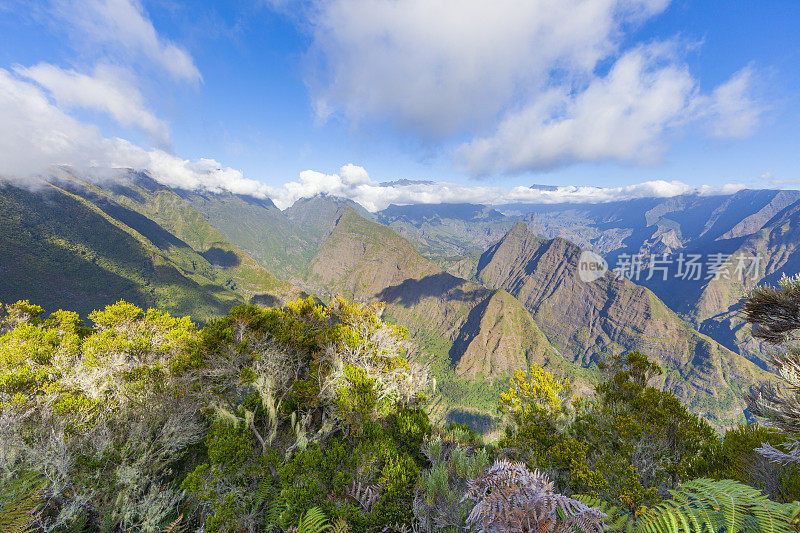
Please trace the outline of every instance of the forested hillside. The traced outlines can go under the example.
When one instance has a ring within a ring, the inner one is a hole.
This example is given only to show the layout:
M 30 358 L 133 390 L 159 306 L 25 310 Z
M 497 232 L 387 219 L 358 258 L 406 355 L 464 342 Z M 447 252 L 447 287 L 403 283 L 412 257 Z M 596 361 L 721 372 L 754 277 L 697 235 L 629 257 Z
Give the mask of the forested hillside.
M 464 421 L 483 431 L 497 430 L 497 399 L 513 373 L 536 364 L 572 380 L 577 390 L 587 392 L 599 377 L 599 363 L 625 351 L 642 349 L 667 370 L 659 382 L 720 428 L 746 420 L 743 396 L 748 384 L 768 370 L 761 343 L 753 342 L 730 311 L 747 288 L 716 280 L 709 284 L 676 288 L 669 296 L 698 290 L 697 311 L 685 312 L 688 324 L 643 286 L 611 276 L 588 284 L 577 279 L 575 268 L 581 248 L 562 238 L 551 240 L 536 236 L 530 213 L 511 215 L 473 204 L 395 207 L 372 216 L 355 203 L 327 195 L 300 200 L 283 213 L 267 200 L 226 193 L 202 193 L 169 188 L 140 173 L 130 171 L 122 181 L 92 184 L 73 179 L 41 184 L 39 191 L 6 186 L 2 197 L 10 217 L 2 232 L 5 276 L 0 282 L 0 298 L 8 302 L 31 297 L 49 310 L 71 306 L 85 316 L 89 311 L 120 299 L 190 315 L 199 322 L 225 313 L 234 304 L 247 302 L 276 305 L 307 293 L 328 302 L 338 294 L 363 302 L 383 301 L 388 319 L 409 328 L 417 357 L 432 364 L 439 386 L 429 405 L 436 418 Z M 602 217 L 613 229 L 637 224 L 638 217 L 650 224 L 631 234 L 680 227 L 681 242 L 740 243 L 743 252 L 767 254 L 769 281 L 791 266 L 788 251 L 792 208 L 779 209 L 793 198 L 789 193 L 745 191 L 729 198 L 654 200 L 570 210 L 550 207 L 540 213 L 597 225 Z M 702 223 L 704 210 L 713 208 L 713 217 Z M 773 245 L 757 245 L 767 235 Z M 270 267 L 292 282 L 277 279 Z
M 43 183 L 35 190 L 0 184 L 0 201 L 4 221 L 0 228 L 0 253 L 3 276 L 0 282 L 0 300 L 9 302 L 24 298 L 35 299 L 49 311 L 70 306 L 85 316 L 93 309 L 124 299 L 145 306 L 155 306 L 173 312 L 190 314 L 199 321 L 226 313 L 232 306 L 255 298 L 274 303 L 303 294 L 288 283 L 280 281 L 246 254 L 228 242 L 201 217 L 164 188 L 154 190 L 126 187 L 112 197 L 95 188 L 71 181 L 52 184 Z
M 200 330 L 191 320 L 121 302 L 91 313 L 86 323 L 74 312 L 59 310 L 49 315 L 26 301 L 3 307 L 0 320 L 0 524 L 2 531 L 208 531 L 469 531 L 579 531 L 674 532 L 676 522 L 693 531 L 792 532 L 799 518 L 800 475 L 795 456 L 778 450 L 797 437 L 794 424 L 781 424 L 782 430 L 742 425 L 721 435 L 669 393 L 649 385 L 662 369 L 638 351 L 611 359 L 589 397 L 574 396 L 570 384 L 535 365 L 518 373 L 498 402 L 504 429 L 497 443 L 486 443 L 466 426 L 432 424 L 423 406 L 434 387 L 425 366 L 409 360 L 404 328 L 384 323 L 380 305 L 350 304 L 340 298 L 323 307 L 310 299 L 290 303 L 282 309 L 240 305 Z M 771 321 L 757 310 L 771 294 L 765 293 L 752 303 L 752 320 Z M 752 404 L 766 418 L 775 404 L 767 397 Z M 768 461 L 770 455 L 783 454 L 782 464 Z M 795 295 L 796 284 L 781 289 Z

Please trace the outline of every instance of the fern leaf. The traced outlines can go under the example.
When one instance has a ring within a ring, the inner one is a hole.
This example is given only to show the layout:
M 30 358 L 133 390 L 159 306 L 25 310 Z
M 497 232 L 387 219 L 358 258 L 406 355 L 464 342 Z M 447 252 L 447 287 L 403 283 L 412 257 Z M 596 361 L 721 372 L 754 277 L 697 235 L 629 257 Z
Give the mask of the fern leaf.
M 279 494 L 277 497 L 270 501 L 266 509 L 266 524 L 269 526 L 278 526 L 282 514 L 286 507 L 285 502 Z
M 329 533 L 350 533 L 350 529 L 348 523 L 344 518 L 340 517 L 331 525 Z
M 12 482 L 9 486 L 3 487 L 0 491 L 0 531 L 10 533 L 26 533 L 30 531 L 37 520 L 42 501 L 42 493 L 39 481 L 32 477 L 24 477 Z
M 297 533 L 321 533 L 328 530 L 331 527 L 325 514 L 319 507 L 315 507 L 308 509 L 299 522 L 297 529 Z
M 753 488 L 731 480 L 716 481 L 707 479 L 698 479 L 683 484 L 676 490 L 669 492 L 672 497 L 649 510 L 639 519 L 639 530 L 654 533 L 715 533 L 721 531 L 731 533 L 741 531 L 771 533 L 790 533 L 796 530 L 791 526 L 799 510 L 795 504 L 781 504 L 770 500 L 759 491 Z
M 182 513 L 178 518 L 169 524 L 163 531 L 163 533 L 182 533 L 185 529 L 185 524 L 182 523 L 183 517 Z

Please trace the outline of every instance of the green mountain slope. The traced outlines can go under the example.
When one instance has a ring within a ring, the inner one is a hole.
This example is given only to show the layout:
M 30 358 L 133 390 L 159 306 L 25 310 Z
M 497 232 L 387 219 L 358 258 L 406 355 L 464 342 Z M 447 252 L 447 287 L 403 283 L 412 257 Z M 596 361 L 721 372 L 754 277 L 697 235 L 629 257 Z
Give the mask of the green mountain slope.
M 287 281 L 279 280 L 244 251 L 232 244 L 199 213 L 172 190 L 141 174 L 133 174 L 127 184 L 101 188 L 88 186 L 85 196 L 112 216 L 126 209 L 142 215 L 143 219 L 134 220 L 131 215 L 118 215 L 155 242 L 160 242 L 155 235 L 160 230 L 165 230 L 179 241 L 178 245 L 161 246 L 177 264 L 191 264 L 193 269 L 200 265 L 207 265 L 202 274 L 211 281 L 233 288 L 247 300 L 268 304 L 275 304 L 303 296 L 302 292 Z M 145 231 L 142 227 L 154 223 L 159 227 L 150 232 Z
M 531 316 L 516 299 L 504 290 L 492 291 L 490 296 L 471 309 L 454 342 L 452 350 L 457 373 L 462 376 L 493 375 L 510 374 L 521 367 L 519 359 L 521 355 L 530 363 L 549 368 L 555 365 L 565 366 Z M 568 372 L 568 368 L 562 368 L 564 372 Z
M 0 239 L 4 252 L 2 271 L 8 275 L 0 284 L 0 300 L 30 299 L 50 309 L 65 307 L 87 312 L 123 298 L 143 306 L 153 306 L 202 320 L 225 313 L 237 303 L 252 302 L 273 305 L 307 295 L 290 283 L 278 279 L 246 253 L 230 243 L 196 211 L 173 191 L 140 174 L 131 173 L 125 183 L 94 185 L 72 179 L 49 183 L 42 182 L 37 190 L 19 188 L 7 184 L 0 186 L 0 201 L 4 216 Z
M 312 245 L 313 237 L 306 232 L 303 227 L 291 220 L 269 200 L 224 192 L 216 193 L 179 190 L 176 194 L 198 212 L 230 242 L 245 251 L 264 267 L 282 279 L 291 279 L 313 257 L 316 247 Z
M 0 227 L 0 301 L 9 302 L 27 298 L 51 311 L 60 308 L 74 309 L 83 314 L 123 299 L 139 305 L 158 307 L 177 314 L 189 314 L 199 319 L 225 313 L 241 298 L 228 287 L 204 281 L 201 275 L 193 277 L 172 262 L 162 250 L 137 231 L 107 214 L 86 200 L 59 187 L 43 184 L 40 190 L 34 191 L 0 184 L 0 210 L 3 214 L 3 223 Z
M 372 219 L 373 215 L 354 201 L 327 195 L 317 195 L 310 198 L 301 198 L 283 212 L 288 219 L 307 234 L 315 247 L 319 247 L 331 233 L 338 219 L 348 206 L 365 219 Z
M 433 361 L 435 374 L 448 404 L 493 410 L 506 377 L 516 369 L 526 370 L 534 362 L 585 384 L 582 369 L 560 357 L 520 302 L 505 291 L 488 289 L 482 285 L 453 276 L 422 257 L 408 241 L 386 226 L 365 219 L 348 208 L 338 220 L 334 229 L 306 270 L 306 289 L 330 297 L 338 292 L 358 300 L 385 302 L 385 316 L 409 328 L 414 340 Z M 462 379 L 479 377 L 477 381 Z
M 743 420 L 742 391 L 762 375 L 762 371 L 749 361 L 699 333 L 670 310 L 649 290 L 610 273 L 595 281 L 585 283 L 576 275 L 581 248 L 561 238 L 543 240 L 533 235 L 525 224 L 520 223 L 481 257 L 478 276 L 487 286 L 506 290 L 522 302 L 556 348 L 567 358 L 588 366 L 599 357 L 636 349 L 657 360 L 665 369 L 664 384 L 694 410 L 720 425 L 726 425 Z
M 408 241 L 399 237 L 389 228 L 363 218 L 352 209 L 346 208 L 336 221 L 332 232 L 313 259 L 304 270 L 304 280 L 321 293 L 330 296 L 340 293 L 350 298 L 363 299 L 372 299 L 382 290 L 399 284 L 408 279 L 419 279 L 439 273 L 439 269 L 419 255 Z

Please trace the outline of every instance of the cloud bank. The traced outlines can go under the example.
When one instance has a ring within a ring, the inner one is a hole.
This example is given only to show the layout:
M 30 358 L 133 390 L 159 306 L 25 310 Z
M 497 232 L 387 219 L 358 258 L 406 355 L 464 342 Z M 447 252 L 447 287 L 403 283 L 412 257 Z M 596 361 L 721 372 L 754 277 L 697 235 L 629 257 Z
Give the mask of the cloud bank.
M 202 81 L 202 77 L 191 56 L 187 51 L 157 33 L 139 0 L 50 0 L 45 11 L 59 28 L 64 28 L 78 57 L 73 60 L 73 68 L 64 68 L 44 61 L 32 66 L 15 65 L 12 70 L 18 77 L 33 81 L 46 91 L 46 95 L 54 101 L 60 112 L 81 109 L 104 113 L 124 128 L 140 130 L 157 148 L 169 150 L 170 146 L 169 124 L 150 109 L 139 87 L 145 84 L 146 77 L 157 77 L 165 73 L 174 81 L 196 83 Z M 78 134 L 76 139 L 62 139 L 63 143 L 77 146 L 83 144 L 91 126 L 72 123 L 72 129 Z M 13 80 L 5 73 L 6 97 L 13 92 L 20 94 L 25 86 L 9 87 Z M 69 116 L 60 116 L 54 123 L 54 131 L 66 129 Z M 24 156 L 30 161 L 41 158 L 41 152 L 35 150 Z M 36 108 L 45 114 L 53 114 L 53 109 Z M 30 89 L 32 99 L 41 94 Z M 93 67 L 85 63 L 94 61 Z M 41 117 L 33 116 L 33 122 Z
M 33 176 L 51 174 L 59 167 L 69 166 L 78 176 L 99 179 L 112 179 L 120 174 L 117 169 L 133 169 L 147 171 L 159 182 L 172 187 L 220 192 L 224 191 L 266 197 L 266 187 L 258 181 L 245 179 L 239 171 L 225 167 L 210 158 L 191 161 L 181 159 L 162 150 L 146 150 L 123 139 L 103 137 L 95 126 L 84 123 L 72 117 L 51 102 L 41 88 L 15 76 L 7 70 L 0 69 L 0 121 L 5 125 L 0 130 L 0 176 L 7 179 L 26 180 Z
M 579 202 L 584 203 L 615 201 L 646 197 L 666 197 L 684 194 L 729 194 L 741 188 L 737 185 L 693 187 L 677 181 L 650 181 L 630 186 L 611 188 L 585 187 L 559 187 L 552 191 L 522 187 L 506 188 L 438 182 L 416 182 L 407 180 L 385 183 L 375 182 L 364 168 L 351 164 L 343 166 L 338 173 L 328 174 L 310 170 L 300 172 L 299 179 L 275 188 L 244 177 L 241 172 L 223 165 L 212 159 L 184 160 L 161 150 L 146 150 L 123 139 L 103 137 L 95 127 L 76 120 L 51 102 L 40 87 L 0 68 L 0 120 L 7 126 L 0 129 L 0 177 L 22 180 L 57 172 L 59 167 L 69 167 L 78 177 L 98 180 L 119 179 L 126 174 L 119 169 L 143 170 L 158 182 L 171 187 L 212 192 L 228 192 L 272 199 L 279 208 L 287 208 L 299 199 L 324 194 L 355 200 L 370 211 L 381 210 L 390 204 L 443 203 L 469 202 L 486 204 Z
M 469 138 L 452 153 L 455 166 L 476 176 L 543 170 L 584 161 L 618 160 L 626 163 L 647 164 L 657 162 L 667 149 L 672 135 L 684 132 L 696 124 L 713 137 L 743 137 L 753 132 L 759 122 L 760 108 L 752 95 L 753 68 L 747 67 L 705 95 L 681 56 L 687 47 L 676 41 L 656 41 L 623 49 L 622 42 L 631 29 L 666 10 L 670 0 L 499 0 L 489 3 L 482 0 L 324 0 L 305 10 L 313 40 L 309 49 L 309 84 L 316 113 L 323 119 L 338 115 L 355 124 L 365 121 L 388 123 L 428 141 L 443 142 Z
M 57 174 L 66 166 L 79 177 L 96 180 L 117 179 L 126 174 L 125 169 L 145 170 L 164 185 L 180 188 L 266 196 L 265 186 L 257 181 L 245 179 L 239 171 L 225 167 L 213 159 L 185 160 L 166 151 L 170 144 L 169 125 L 151 111 L 137 86 L 142 73 L 164 72 L 176 81 L 194 83 L 203 80 L 189 53 L 158 34 L 138 0 L 52 0 L 51 13 L 58 23 L 64 23 L 78 45 L 88 45 L 99 62 L 91 69 L 67 69 L 48 63 L 41 63 L 28 67 L 17 64 L 12 71 L 0 69 L 0 173 L 0 177 L 26 183 L 33 177 Z M 145 149 L 124 139 L 104 137 L 96 126 L 78 120 L 68 113 L 77 108 L 105 113 L 122 126 L 143 131 L 156 145 L 157 149 Z
M 353 121 L 383 119 L 430 139 L 441 139 L 467 132 L 483 132 L 457 147 L 454 160 L 473 175 L 539 170 L 581 161 L 612 159 L 640 162 L 655 161 L 667 149 L 666 136 L 690 123 L 702 121 L 711 137 L 744 137 L 755 131 L 762 111 L 750 95 L 756 71 L 749 65 L 706 95 L 681 60 L 678 44 L 655 42 L 620 51 L 620 43 L 627 28 L 665 10 L 668 0 L 500 0 L 492 5 L 474 0 L 463 0 L 456 6 L 444 0 L 325 0 L 306 10 L 313 33 L 311 56 L 317 63 L 310 84 L 320 117 L 340 112 Z M 101 180 L 121 178 L 127 169 L 144 171 L 163 184 L 177 188 L 270 197 L 283 209 L 300 199 L 323 194 L 352 199 L 373 212 L 394 204 L 461 202 L 492 204 L 515 203 L 602 202 L 686 194 L 722 194 L 735 192 L 743 186 L 695 187 L 676 181 L 653 181 L 622 187 L 558 187 L 553 190 L 400 180 L 388 183 L 374 182 L 363 167 L 348 164 L 332 175 L 308 169 L 282 187 L 269 187 L 211 159 L 187 160 L 168 153 L 169 125 L 150 110 L 132 72 L 143 65 L 160 70 L 179 82 L 197 83 L 203 80 L 189 53 L 158 34 L 137 0 L 53 0 L 54 11 L 79 40 L 101 53 L 93 69 L 69 69 L 46 63 L 0 71 L 0 177 L 25 181 L 69 167 L 78 177 Z M 77 107 L 106 113 L 122 126 L 144 131 L 159 148 L 147 149 L 120 138 L 103 136 L 97 128 L 68 114 Z M 271 0 L 286 11 L 294 0 Z
M 720 194 L 731 194 L 745 187 L 739 184 L 727 184 L 720 187 L 706 186 L 694 187 L 678 181 L 655 180 L 627 186 L 610 188 L 578 186 L 567 186 L 557 187 L 553 190 L 545 190 L 520 186 L 511 188 L 470 185 L 442 182 L 415 182 L 404 180 L 392 183 L 381 183 L 373 181 L 363 167 L 348 164 L 342 167 L 338 174 L 328 174 L 307 170 L 301 173 L 298 181 L 290 182 L 279 188 L 269 187 L 265 190 L 279 208 L 285 209 L 301 198 L 307 198 L 322 194 L 353 200 L 373 212 L 386 208 L 391 204 L 473 203 L 492 205 L 515 203 L 599 203 L 653 197 L 669 197 L 687 194 L 713 195 Z

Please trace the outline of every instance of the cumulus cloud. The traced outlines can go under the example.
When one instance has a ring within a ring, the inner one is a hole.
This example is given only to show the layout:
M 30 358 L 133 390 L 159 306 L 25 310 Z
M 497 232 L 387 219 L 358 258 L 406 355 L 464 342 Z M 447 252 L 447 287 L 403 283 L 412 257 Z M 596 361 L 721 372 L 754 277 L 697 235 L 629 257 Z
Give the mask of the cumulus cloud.
M 41 63 L 31 67 L 16 66 L 14 70 L 17 74 L 33 80 L 41 86 L 47 89 L 61 107 L 78 107 L 100 111 L 108 114 L 125 127 L 137 128 L 145 132 L 160 145 L 169 146 L 169 129 L 166 122 L 158 118 L 148 109 L 140 92 L 134 85 L 130 75 L 121 69 L 105 65 L 98 65 L 91 75 L 79 73 L 73 70 L 68 70 L 46 63 Z
M 279 188 L 267 187 L 267 192 L 278 207 L 285 209 L 301 198 L 306 198 L 321 194 L 350 199 L 374 212 L 395 204 L 473 203 L 493 205 L 513 203 L 598 203 L 652 197 L 669 197 L 686 194 L 714 195 L 719 194 L 731 194 L 745 187 L 738 184 L 727 184 L 720 187 L 706 186 L 694 187 L 678 181 L 655 180 L 628 186 L 609 188 L 578 186 L 556 187 L 554 191 L 520 186 L 511 188 L 470 185 L 442 182 L 416 182 L 405 180 L 389 183 L 379 183 L 372 180 L 363 168 L 351 164 L 343 166 L 338 174 L 328 174 L 307 170 L 301 173 L 298 181 L 289 182 Z
M 322 119 L 337 113 L 354 122 L 365 120 L 388 122 L 428 140 L 471 139 L 454 152 L 457 165 L 474 174 L 535 171 L 580 161 L 617 160 L 636 163 L 652 163 L 666 150 L 669 132 L 704 119 L 713 137 L 741 137 L 754 132 L 760 112 L 749 94 L 753 71 L 744 70 L 706 96 L 700 96 L 699 83 L 689 72 L 675 43 L 657 42 L 621 50 L 622 39 L 630 27 L 664 11 L 670 0 L 500 0 L 489 3 L 479 0 L 327 0 L 306 11 L 312 28 L 309 85 L 317 113 Z
M 67 115 L 51 104 L 43 92 L 33 85 L 14 78 L 8 71 L 0 69 L 0 119 L 4 126 L 0 130 L 0 175 L 24 176 L 39 172 L 51 164 L 70 164 L 76 162 L 80 154 L 88 160 L 96 157 L 99 135 L 96 128 L 78 121 Z
M 712 134 L 719 138 L 743 138 L 753 134 L 758 125 L 763 108 L 756 100 L 752 94 L 755 74 L 753 67 L 748 66 L 737 73 L 728 81 L 715 89 L 710 97 L 701 99 L 700 105 L 704 108 L 703 113 L 708 116 Z
M 622 26 L 630 20 L 649 16 L 665 9 L 668 0 L 500 0 L 490 3 L 479 0 L 462 0 L 456 3 L 445 0 L 335 0 L 324 2 L 312 15 L 314 43 L 310 52 L 316 69 L 310 83 L 318 113 L 323 116 L 340 109 L 348 118 L 357 120 L 363 117 L 387 119 L 424 136 L 444 136 L 458 133 L 462 128 L 486 124 L 520 92 L 527 92 L 541 88 L 555 71 L 572 76 L 585 76 L 591 73 L 599 61 L 615 50 Z
M 606 76 L 593 79 L 586 89 L 576 94 L 563 89 L 553 89 L 543 94 L 528 106 L 505 117 L 492 136 L 471 141 L 458 149 L 458 158 L 461 165 L 477 175 L 553 168 L 573 161 L 598 161 L 610 158 L 643 163 L 653 162 L 664 150 L 661 140 L 666 130 L 690 118 L 696 91 L 695 83 L 687 69 L 669 62 L 669 47 L 655 45 L 635 49 L 624 54 L 613 66 Z
M 203 78 L 189 53 L 172 42 L 158 35 L 152 23 L 138 0 L 54 0 L 55 13 L 80 33 L 79 41 L 89 41 L 104 46 L 110 51 L 123 54 L 132 58 L 145 58 L 171 75 L 174 79 L 192 82 L 198 82 Z
M 487 204 L 523 203 L 604 202 L 646 197 L 668 197 L 683 194 L 728 194 L 743 187 L 738 185 L 693 187 L 677 181 L 652 181 L 623 187 L 609 188 L 568 186 L 547 190 L 525 187 L 504 188 L 440 182 L 400 180 L 384 183 L 374 181 L 363 167 L 350 164 L 341 167 L 338 173 L 330 174 L 309 170 L 300 173 L 299 179 L 275 188 L 244 177 L 242 173 L 210 159 L 191 161 L 176 157 L 162 150 L 146 150 L 123 139 L 103 137 L 96 127 L 83 123 L 68 115 L 51 102 L 39 86 L 0 68 L 0 120 L 5 125 L 0 131 L 0 176 L 25 182 L 32 177 L 54 173 L 67 166 L 79 177 L 99 180 L 118 179 L 126 174 L 119 169 L 131 169 L 145 171 L 160 183 L 177 188 L 215 192 L 229 192 L 273 199 L 279 208 L 286 208 L 299 199 L 325 194 L 352 199 L 372 211 L 383 209 L 390 204 L 443 203 L 469 202 Z
M 77 120 L 65 113 L 50 101 L 42 89 L 32 83 L 19 79 L 7 70 L 0 69 L 0 121 L 4 126 L 0 131 L 0 176 L 7 179 L 26 180 L 33 176 L 50 174 L 58 167 L 68 166 L 82 177 L 91 176 L 98 179 L 112 179 L 120 175 L 115 169 L 128 168 L 147 171 L 157 181 L 172 187 L 220 192 L 225 191 L 262 197 L 266 197 L 266 187 L 258 181 L 246 179 L 239 171 L 225 167 L 210 158 L 193 161 L 181 159 L 161 150 L 146 150 L 123 139 L 102 137 L 97 128 Z
M 524 203 L 603 202 L 645 197 L 666 197 L 689 193 L 708 194 L 732 193 L 742 186 L 693 187 L 677 181 L 652 181 L 618 188 L 578 187 L 570 186 L 547 190 L 524 187 L 489 187 L 440 182 L 400 180 L 386 183 L 375 182 L 363 168 L 349 163 L 333 175 L 306 169 L 297 179 L 276 188 L 246 178 L 237 170 L 224 166 L 212 159 L 184 160 L 161 150 L 146 150 L 123 139 L 102 137 L 96 127 L 83 123 L 68 115 L 51 102 L 41 88 L 0 68 L 0 119 L 5 127 L 0 130 L 0 176 L 24 181 L 33 176 L 50 174 L 60 167 L 69 167 L 79 177 L 97 179 L 119 179 L 122 169 L 142 170 L 161 183 L 171 187 L 212 192 L 229 192 L 273 199 L 278 207 L 287 208 L 299 199 L 325 194 L 352 199 L 372 211 L 383 209 L 390 204 L 441 203 L 469 202 L 487 204 Z

